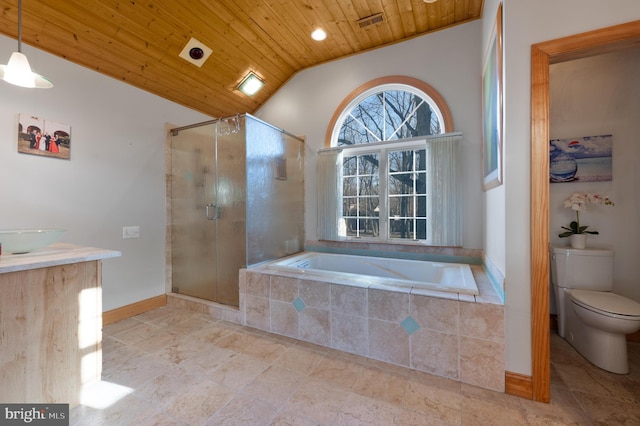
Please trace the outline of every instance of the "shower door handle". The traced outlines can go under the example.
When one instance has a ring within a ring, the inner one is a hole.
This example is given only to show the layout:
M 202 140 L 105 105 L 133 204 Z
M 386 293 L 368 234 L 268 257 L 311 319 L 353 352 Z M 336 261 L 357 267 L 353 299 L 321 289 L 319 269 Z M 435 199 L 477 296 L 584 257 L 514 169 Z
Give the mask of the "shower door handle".
M 205 215 L 207 220 L 217 220 L 218 218 L 218 207 L 214 204 L 207 204 L 205 207 Z

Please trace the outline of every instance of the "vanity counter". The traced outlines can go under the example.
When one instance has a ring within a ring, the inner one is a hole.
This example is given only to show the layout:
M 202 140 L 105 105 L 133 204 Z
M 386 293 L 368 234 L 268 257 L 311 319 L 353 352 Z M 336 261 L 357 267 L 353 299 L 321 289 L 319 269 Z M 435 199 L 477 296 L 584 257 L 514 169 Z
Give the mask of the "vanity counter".
M 81 246 L 65 243 L 56 243 L 42 249 L 30 253 L 20 254 L 6 254 L 0 255 L 0 274 L 61 265 L 118 257 L 122 254 L 117 251 Z

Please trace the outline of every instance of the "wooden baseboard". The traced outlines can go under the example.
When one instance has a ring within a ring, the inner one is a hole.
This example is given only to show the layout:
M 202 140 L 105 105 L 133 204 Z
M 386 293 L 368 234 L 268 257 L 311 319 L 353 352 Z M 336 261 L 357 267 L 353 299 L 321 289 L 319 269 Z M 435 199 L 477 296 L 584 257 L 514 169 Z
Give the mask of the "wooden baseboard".
M 505 393 L 516 396 L 529 399 L 533 399 L 533 381 L 531 376 L 524 375 L 507 371 L 505 374 Z
M 103 326 L 105 326 L 130 317 L 140 314 L 167 304 L 167 296 L 165 294 L 144 300 L 118 308 L 109 311 L 103 312 L 102 318 Z

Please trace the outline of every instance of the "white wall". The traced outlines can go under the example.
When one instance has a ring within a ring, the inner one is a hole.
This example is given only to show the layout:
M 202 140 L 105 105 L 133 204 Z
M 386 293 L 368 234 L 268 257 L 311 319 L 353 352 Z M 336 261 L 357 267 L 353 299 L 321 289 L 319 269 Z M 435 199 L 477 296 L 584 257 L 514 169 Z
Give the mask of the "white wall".
M 0 182 L 0 228 L 35 228 L 56 227 L 68 229 L 61 241 L 121 251 L 122 257 L 103 261 L 103 310 L 109 310 L 164 293 L 165 205 L 165 123 L 184 125 L 211 119 L 204 115 L 23 44 L 23 52 L 27 55 L 34 70 L 52 80 L 56 86 L 51 89 L 24 89 L 0 81 Z M 63 160 L 17 153 L 18 116 L 20 112 L 71 125 L 71 160 Z M 0 60 L 4 65 L 18 44 L 15 40 L 0 36 Z M 122 240 L 122 226 L 139 225 L 142 231 L 139 239 Z
M 502 155 L 502 174 L 503 184 L 484 192 L 483 201 L 484 223 L 483 221 L 484 237 L 483 245 L 485 260 L 484 258 L 485 267 L 495 281 L 505 289 L 506 285 L 504 279 L 506 268 L 506 252 L 505 229 L 506 225 L 505 190 L 506 186 L 505 182 L 506 172 L 509 166 L 504 157 L 505 152 L 503 148 Z M 476 53 L 481 59 L 483 68 L 487 53 L 496 22 L 496 18 L 499 0 L 486 0 L 483 9 L 481 50 Z M 505 122 L 509 119 L 510 111 L 502 105 Z M 503 68 L 503 79 L 508 77 L 507 70 Z M 506 24 L 503 19 L 503 29 Z M 482 74 L 482 68 L 479 73 Z
M 505 314 L 506 366 L 509 371 L 524 374 L 531 374 L 530 299 L 530 239 L 529 235 L 530 207 L 530 59 L 532 44 L 640 19 L 640 3 L 636 0 L 617 0 L 613 2 L 605 2 L 598 0 L 567 0 L 560 2 L 553 0 L 523 1 L 518 0 L 504 0 L 505 40 L 505 97 L 504 101 L 506 114 L 505 143 L 505 186 L 505 214 L 505 272 L 506 299 Z M 497 0 L 485 1 L 484 19 L 494 19 Z M 495 215 L 487 208 L 488 221 L 497 224 L 500 216 Z M 487 26 L 483 26 L 483 41 L 488 40 Z M 490 241 L 493 237 L 488 233 L 487 237 Z
M 637 168 L 640 163 L 640 119 L 640 48 L 588 58 L 555 64 L 550 67 L 550 134 L 552 139 L 608 134 L 613 134 L 613 180 L 606 182 L 573 182 L 550 185 L 550 240 L 552 244 L 566 245 L 568 240 L 559 238 L 560 227 L 575 219 L 575 214 L 569 209 L 563 207 L 563 201 L 575 192 L 586 192 L 608 195 L 616 202 L 614 207 L 589 205 L 586 211 L 580 214 L 581 225 L 588 225 L 590 230 L 599 232 L 598 236 L 589 236 L 588 246 L 615 248 L 614 291 L 640 302 L 640 286 L 638 280 L 640 273 L 640 238 L 640 173 Z
M 266 121 L 295 134 L 305 135 L 308 148 L 306 158 L 305 191 L 306 195 L 305 208 L 306 240 L 316 240 L 316 153 L 324 144 L 329 121 L 342 100 L 361 85 L 378 77 L 394 75 L 403 75 L 417 78 L 431 85 L 443 96 L 453 115 L 455 131 L 464 132 L 464 161 L 464 225 L 463 245 L 467 248 L 481 248 L 483 236 L 481 181 L 480 84 L 480 20 L 470 23 L 322 65 L 302 71 L 295 76 L 276 93 L 255 115 Z M 324 42 L 331 43 L 330 37 Z
M 485 254 L 504 274 L 505 268 L 505 248 L 504 235 L 505 213 L 504 203 L 505 189 L 504 183 L 484 193 L 485 213 L 485 240 L 484 242 Z M 486 0 L 484 6 L 482 24 L 482 45 L 481 50 L 477 53 L 481 58 L 483 65 L 486 57 L 491 35 L 494 29 L 499 0 Z M 506 174 L 505 169 L 509 167 L 503 157 L 503 179 Z M 509 111 L 504 107 L 505 122 L 509 116 Z M 506 70 L 504 70 L 505 78 L 507 77 Z

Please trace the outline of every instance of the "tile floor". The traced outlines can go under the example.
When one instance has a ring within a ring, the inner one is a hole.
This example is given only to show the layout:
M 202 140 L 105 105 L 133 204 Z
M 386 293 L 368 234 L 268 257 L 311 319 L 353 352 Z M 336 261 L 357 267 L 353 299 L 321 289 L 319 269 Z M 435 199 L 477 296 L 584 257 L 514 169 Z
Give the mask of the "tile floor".
M 629 349 L 631 373 L 623 376 L 607 373 L 589 364 L 556 334 L 552 335 L 552 403 L 539 403 L 426 374 L 274 335 L 223 321 L 217 321 L 198 313 L 166 306 L 105 327 L 103 339 L 103 381 L 92 387 L 83 404 L 71 410 L 72 425 L 300 425 L 606 425 L 640 425 L 640 343 L 631 343 Z

